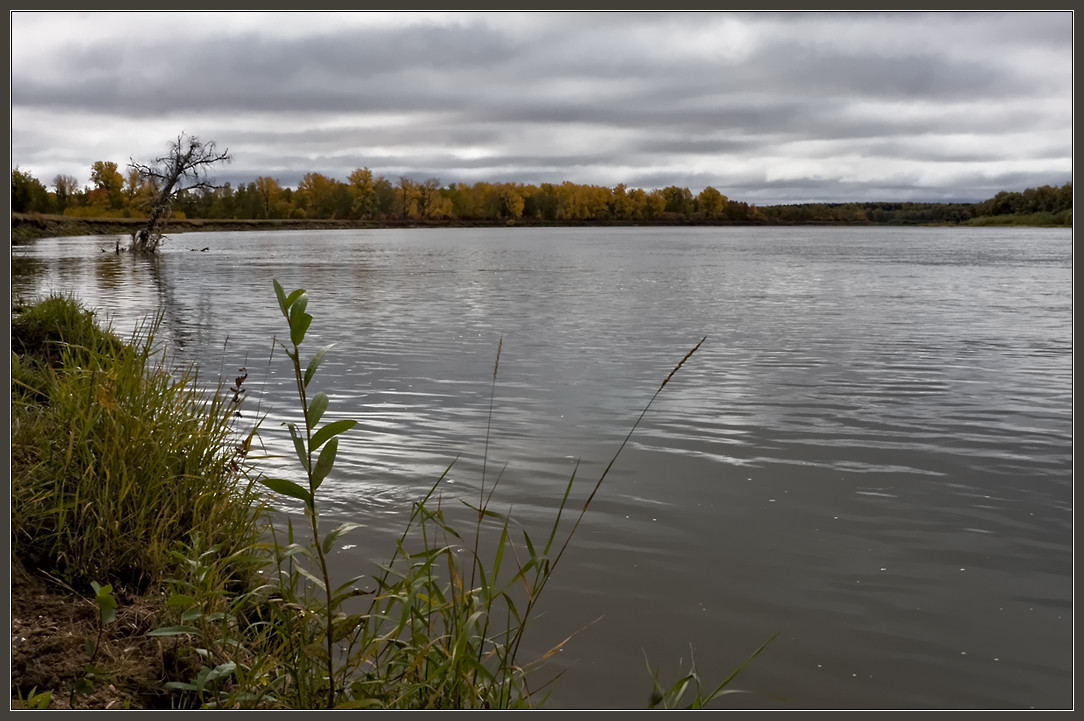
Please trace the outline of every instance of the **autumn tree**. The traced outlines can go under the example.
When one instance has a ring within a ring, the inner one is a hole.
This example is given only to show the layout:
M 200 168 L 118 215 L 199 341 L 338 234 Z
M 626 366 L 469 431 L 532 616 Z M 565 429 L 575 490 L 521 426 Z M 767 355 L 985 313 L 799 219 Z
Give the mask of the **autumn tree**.
M 351 210 L 354 217 L 365 219 L 373 219 L 377 212 L 377 203 L 376 190 L 371 170 L 366 167 L 357 169 L 351 173 L 348 179 L 348 188 L 352 198 L 352 205 Z
M 419 214 L 422 219 L 427 219 L 433 211 L 434 206 L 439 206 L 441 198 L 440 193 L 440 180 L 434 177 L 430 177 L 416 187 L 417 199 L 417 205 Z
M 180 194 L 193 190 L 212 191 L 216 188 L 209 173 L 216 164 L 232 160 L 228 150 L 219 152 L 214 141 L 204 143 L 194 136 L 186 136 L 182 132 L 170 146 L 166 155 L 157 158 L 150 164 L 130 162 L 130 166 L 138 171 L 141 177 L 155 187 L 155 197 L 146 226 L 134 234 L 132 249 L 144 252 L 156 252 L 161 242 L 164 229 L 169 219 L 173 204 Z
M 401 176 L 398 182 L 399 203 L 401 217 L 405 219 L 411 216 L 415 206 L 415 201 L 417 197 L 417 186 L 415 182 L 407 177 Z
M 627 200 L 629 208 L 629 217 L 637 219 L 644 219 L 647 215 L 647 194 L 643 189 L 635 188 L 627 192 Z
M 662 190 L 654 189 L 647 193 L 644 199 L 645 217 L 649 219 L 658 219 L 666 209 L 666 198 Z
M 493 209 L 493 215 L 497 218 L 503 220 L 515 220 L 521 217 L 525 204 L 524 199 L 518 187 L 510 182 L 498 186 L 494 186 L 492 190 L 492 199 L 489 204 Z
M 706 186 L 697 197 L 697 206 L 700 213 L 707 219 L 716 219 L 721 216 L 728 199 L 712 186 Z
M 266 176 L 258 176 L 254 183 L 262 218 L 278 217 L 279 207 L 283 193 L 283 189 L 277 180 Z
M 312 172 L 305 174 L 298 185 L 297 194 L 304 198 L 304 206 L 308 217 L 317 218 L 329 218 L 335 215 L 338 202 L 337 193 L 336 194 L 338 182 L 334 179 L 317 172 Z
M 633 217 L 633 204 L 628 195 L 626 185 L 622 183 L 614 187 L 611 194 L 610 213 L 613 218 L 623 220 Z
M 96 161 L 91 166 L 91 181 L 97 189 L 103 191 L 106 197 L 110 209 L 118 209 L 122 207 L 124 196 L 123 192 L 124 182 L 124 176 L 119 172 L 117 163 L 110 161 Z

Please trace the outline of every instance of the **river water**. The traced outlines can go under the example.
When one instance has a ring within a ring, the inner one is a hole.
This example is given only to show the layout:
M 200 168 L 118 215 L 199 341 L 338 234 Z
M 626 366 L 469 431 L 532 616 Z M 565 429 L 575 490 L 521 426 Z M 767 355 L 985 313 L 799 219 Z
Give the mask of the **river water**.
M 148 312 L 164 312 L 162 337 L 177 360 L 198 363 L 208 385 L 248 368 L 248 417 L 266 413 L 264 444 L 290 456 L 280 421 L 293 418 L 288 362 L 270 341 L 286 334 L 271 281 L 310 293 L 308 351 L 335 342 L 315 382 L 332 397 L 326 419 L 357 418 L 360 426 L 342 438 L 336 469 L 322 488 L 327 523 L 358 519 L 367 525 L 335 551 L 335 572 L 344 578 L 383 558 L 407 508 L 457 456 L 442 493 L 477 500 L 495 355 L 502 342 L 486 467 L 488 483 L 505 467 L 495 503 L 531 527 L 545 527 L 578 458 L 574 503 L 580 503 L 663 378 L 703 335 L 708 339 L 665 388 L 617 460 L 546 593 L 531 643 L 540 651 L 588 625 L 539 672 L 539 683 L 567 668 L 551 688 L 550 708 L 645 707 L 651 691 L 645 655 L 667 681 L 688 665 L 690 641 L 706 684 L 722 678 L 776 631 L 777 638 L 733 684 L 752 693 L 722 697 L 721 708 L 1067 708 L 1073 706 L 1072 234 L 1060 229 L 815 228 L 481 229 L 191 233 L 174 236 L 154 261 L 112 253 L 113 237 L 46 239 L 12 250 L 13 294 L 27 298 L 50 291 L 73 293 L 127 334 Z M 289 458 L 264 462 L 269 473 L 291 473 Z

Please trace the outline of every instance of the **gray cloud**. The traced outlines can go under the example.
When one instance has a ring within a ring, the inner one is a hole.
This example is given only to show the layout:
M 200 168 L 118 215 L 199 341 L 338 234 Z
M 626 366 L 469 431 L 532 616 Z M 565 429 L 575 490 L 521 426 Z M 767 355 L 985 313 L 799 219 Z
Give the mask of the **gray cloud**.
M 652 187 L 713 185 L 735 198 L 840 200 L 894 194 L 900 199 L 984 198 L 991 182 L 1062 182 L 1071 171 L 1072 16 L 1067 13 L 878 13 L 476 14 L 419 20 L 397 15 L 390 23 L 359 15 L 341 18 L 272 15 L 264 26 L 250 15 L 238 23 L 224 16 L 164 18 L 178 26 L 170 37 L 125 31 L 144 16 L 17 13 L 13 15 L 12 97 L 12 158 L 45 179 L 64 171 L 85 178 L 93 160 L 147 156 L 181 128 L 215 139 L 233 149 L 236 161 L 222 177 L 238 182 L 269 174 L 290 185 L 310 170 L 342 177 L 364 165 L 379 173 L 469 181 L 584 182 Z

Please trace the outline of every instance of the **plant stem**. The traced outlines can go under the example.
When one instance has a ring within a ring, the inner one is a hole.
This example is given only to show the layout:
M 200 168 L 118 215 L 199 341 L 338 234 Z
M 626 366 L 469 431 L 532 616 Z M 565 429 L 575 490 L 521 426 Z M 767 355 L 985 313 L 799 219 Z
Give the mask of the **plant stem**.
M 333 654 L 333 622 L 332 591 L 326 559 L 320 540 L 315 499 L 316 488 L 313 477 L 311 439 L 312 429 L 308 413 L 308 406 L 302 370 L 300 365 L 298 345 L 294 344 L 292 358 L 299 397 L 305 421 L 306 437 L 306 468 L 311 500 L 309 517 L 313 534 L 314 544 L 320 563 L 326 599 L 326 634 L 328 687 L 328 709 L 334 708 L 335 703 L 335 688 Z

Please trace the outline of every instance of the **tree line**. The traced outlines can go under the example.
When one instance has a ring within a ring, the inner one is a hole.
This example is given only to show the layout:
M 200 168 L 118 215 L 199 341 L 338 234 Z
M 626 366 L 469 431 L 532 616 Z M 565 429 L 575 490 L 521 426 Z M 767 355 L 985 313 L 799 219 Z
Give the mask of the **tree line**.
M 1072 209 L 1072 182 L 1059 187 L 1047 185 L 1018 192 L 1004 191 L 981 203 L 895 203 L 887 202 L 819 203 L 758 206 L 734 200 L 709 185 L 697 194 L 679 185 L 647 190 L 619 184 L 612 187 L 565 182 L 536 184 L 475 182 L 443 184 L 433 176 L 421 181 L 404 176 L 391 180 L 364 167 L 354 170 L 345 181 L 315 172 L 305 174 L 294 189 L 269 176 L 257 176 L 252 182 L 199 188 L 179 194 L 173 204 L 173 217 L 211 219 L 326 219 L 360 221 L 480 222 L 539 222 L 782 223 L 862 223 L 885 224 L 961 223 L 984 216 L 1063 213 Z M 130 167 L 123 173 L 113 161 L 97 161 L 91 165 L 90 185 L 80 188 L 74 176 L 57 174 L 50 188 L 19 167 L 12 171 L 12 211 L 27 213 L 53 213 L 76 217 L 146 217 L 157 193 L 153 182 Z

